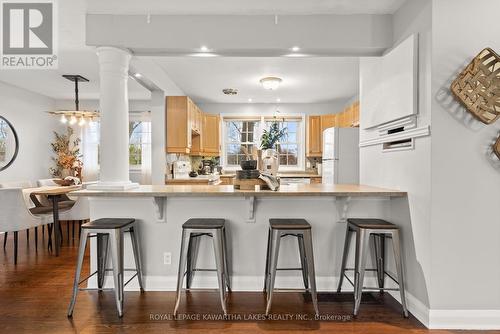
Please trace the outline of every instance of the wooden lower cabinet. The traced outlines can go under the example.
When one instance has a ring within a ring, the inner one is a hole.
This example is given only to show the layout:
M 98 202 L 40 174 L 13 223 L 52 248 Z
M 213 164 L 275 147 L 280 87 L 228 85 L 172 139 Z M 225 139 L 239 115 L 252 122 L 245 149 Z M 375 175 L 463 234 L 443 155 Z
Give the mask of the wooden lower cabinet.
M 311 184 L 321 184 L 322 182 L 322 178 L 320 177 L 312 177 L 311 180 Z

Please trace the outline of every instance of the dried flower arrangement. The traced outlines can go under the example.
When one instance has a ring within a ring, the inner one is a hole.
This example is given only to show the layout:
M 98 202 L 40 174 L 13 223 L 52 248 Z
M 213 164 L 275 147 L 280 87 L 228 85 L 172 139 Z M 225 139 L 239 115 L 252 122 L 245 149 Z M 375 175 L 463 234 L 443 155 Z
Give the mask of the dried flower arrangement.
M 71 127 L 67 127 L 66 133 L 60 134 L 54 131 L 55 140 L 51 143 L 52 149 L 56 156 L 52 158 L 56 166 L 49 170 L 53 177 L 57 177 L 64 178 L 68 176 L 74 176 L 76 171 L 82 163 L 80 159 L 81 157 L 79 146 L 81 139 L 74 136 L 74 131 Z

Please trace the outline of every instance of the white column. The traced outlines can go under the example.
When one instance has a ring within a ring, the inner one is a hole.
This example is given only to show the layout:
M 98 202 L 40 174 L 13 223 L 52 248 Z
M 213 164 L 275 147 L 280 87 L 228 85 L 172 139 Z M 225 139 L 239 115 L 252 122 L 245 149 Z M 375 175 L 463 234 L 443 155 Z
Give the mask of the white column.
M 166 161 L 166 145 L 165 141 L 166 136 L 165 131 L 165 92 L 162 90 L 153 90 L 151 93 L 151 101 L 152 135 L 152 184 L 157 185 L 165 185 Z
M 100 73 L 100 179 L 98 183 L 89 187 L 92 189 L 121 190 L 130 189 L 138 186 L 138 184 L 132 183 L 129 178 L 129 138 L 128 129 L 129 125 L 128 84 L 128 74 L 131 55 L 129 51 L 123 49 L 112 47 L 98 47 L 97 51 Z

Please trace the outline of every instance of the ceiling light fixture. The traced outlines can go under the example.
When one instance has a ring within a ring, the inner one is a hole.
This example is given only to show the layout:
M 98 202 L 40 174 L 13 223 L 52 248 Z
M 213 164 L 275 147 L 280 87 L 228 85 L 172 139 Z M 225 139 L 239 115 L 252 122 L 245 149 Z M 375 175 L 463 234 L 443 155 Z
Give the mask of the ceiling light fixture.
M 262 85 L 264 89 L 270 90 L 274 90 L 278 89 L 282 81 L 282 79 L 278 77 L 265 77 L 260 80 L 260 82 Z
M 290 49 L 294 52 L 296 52 L 300 51 L 300 47 L 296 46 L 295 46 Z
M 80 75 L 63 75 L 63 77 L 70 81 L 74 82 L 75 92 L 75 108 L 72 110 L 61 110 L 49 111 L 49 114 L 60 116 L 60 121 L 64 124 L 69 123 L 69 125 L 73 125 L 77 123 L 79 117 L 80 121 L 79 124 L 82 126 L 86 124 L 88 119 L 95 118 L 99 117 L 99 111 L 79 110 L 79 91 L 78 82 L 88 82 L 89 80 Z
M 84 117 L 83 116 L 81 117 L 80 118 L 78 125 L 82 127 L 83 126 L 86 124 L 86 121 Z
M 249 97 L 248 102 L 252 102 L 252 98 L 250 98 Z
M 222 92 L 226 95 L 236 95 L 238 94 L 238 90 L 233 88 L 224 88 L 226 89 L 222 89 Z
M 209 50 L 207 46 L 201 46 L 200 50 L 202 51 L 200 52 L 208 52 Z
M 134 75 L 136 78 L 140 78 L 143 76 L 139 73 L 135 73 Z
M 278 98 L 277 97 L 276 102 L 280 103 L 278 102 L 281 102 L 281 100 L 282 99 Z

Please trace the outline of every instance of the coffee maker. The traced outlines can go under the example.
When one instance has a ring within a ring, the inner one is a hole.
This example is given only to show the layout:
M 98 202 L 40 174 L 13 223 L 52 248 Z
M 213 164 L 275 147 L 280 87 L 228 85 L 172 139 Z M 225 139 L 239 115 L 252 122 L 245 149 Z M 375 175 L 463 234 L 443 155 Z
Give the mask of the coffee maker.
M 213 173 L 214 171 L 214 164 L 213 160 L 207 160 L 205 159 L 201 161 L 200 167 L 199 174 L 204 175 L 208 175 Z

